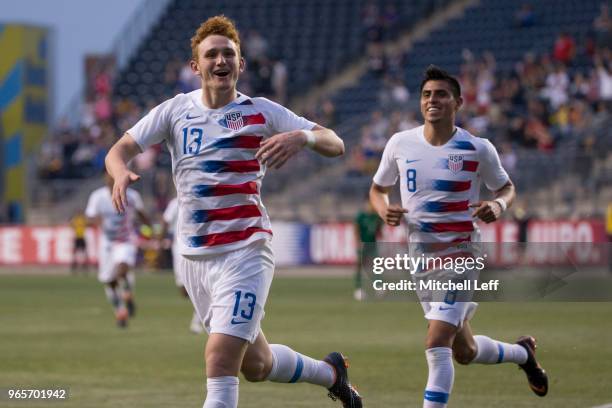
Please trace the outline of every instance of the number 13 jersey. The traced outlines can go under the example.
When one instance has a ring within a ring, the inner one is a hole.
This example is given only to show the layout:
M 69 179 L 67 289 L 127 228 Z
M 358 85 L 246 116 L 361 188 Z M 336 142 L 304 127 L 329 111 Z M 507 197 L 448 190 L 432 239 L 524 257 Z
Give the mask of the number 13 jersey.
M 185 94 L 180 94 L 164 102 L 153 109 L 134 126 L 127 131 L 143 150 L 154 144 L 165 141 L 172 158 L 172 170 L 177 193 L 179 211 L 177 224 L 178 248 L 182 255 L 208 255 L 236 250 L 258 240 L 269 238 L 272 232 L 269 218 L 260 196 L 261 184 L 266 168 L 254 157 L 262 140 L 278 133 L 296 130 L 311 130 L 316 124 L 265 98 L 251 98 L 241 94 L 229 104 L 219 109 L 209 109 L 202 103 L 202 89 Z

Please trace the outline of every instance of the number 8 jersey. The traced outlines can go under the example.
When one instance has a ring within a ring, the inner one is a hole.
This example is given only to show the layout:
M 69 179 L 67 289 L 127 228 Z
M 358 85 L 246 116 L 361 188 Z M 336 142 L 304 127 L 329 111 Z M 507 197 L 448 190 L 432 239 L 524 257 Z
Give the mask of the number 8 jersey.
M 269 218 L 260 198 L 261 182 L 266 170 L 255 157 L 262 140 L 278 133 L 296 130 L 311 130 L 315 124 L 277 104 L 264 98 L 252 98 L 239 94 L 233 102 L 219 109 L 209 109 L 202 103 L 202 89 L 185 94 L 180 94 L 164 102 L 153 109 L 133 127 L 127 131 L 143 150 L 154 144 L 165 140 L 172 159 L 172 170 L 177 193 L 179 211 L 177 224 L 179 252 L 184 255 L 204 255 L 221 253 L 236 250 L 258 240 L 269 238 L 272 232 Z
M 457 127 L 454 135 L 445 145 L 433 146 L 424 137 L 424 125 L 413 129 L 397 133 L 391 137 L 386 146 L 378 169 L 373 179 L 374 183 L 383 187 L 395 185 L 399 175 L 402 206 L 409 211 L 404 217 L 407 222 L 409 242 L 458 242 L 475 240 L 477 228 L 471 217 L 472 210 L 467 205 L 478 202 L 482 179 L 489 190 L 496 191 L 509 182 L 509 177 L 501 165 L 497 152 L 492 144 L 486 139 L 475 137 L 465 130 Z

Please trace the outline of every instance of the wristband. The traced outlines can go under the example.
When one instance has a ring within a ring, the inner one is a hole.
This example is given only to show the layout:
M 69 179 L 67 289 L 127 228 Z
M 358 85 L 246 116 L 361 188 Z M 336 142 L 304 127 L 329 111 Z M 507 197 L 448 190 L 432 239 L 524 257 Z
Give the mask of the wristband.
M 316 140 L 316 138 L 313 131 L 309 130 L 303 130 L 303 131 L 306 135 L 306 143 L 305 145 L 309 148 L 313 148 L 315 144 Z
M 501 208 L 502 212 L 505 212 L 507 208 L 507 203 L 501 198 L 497 198 L 494 200 L 493 201 L 499 204 Z

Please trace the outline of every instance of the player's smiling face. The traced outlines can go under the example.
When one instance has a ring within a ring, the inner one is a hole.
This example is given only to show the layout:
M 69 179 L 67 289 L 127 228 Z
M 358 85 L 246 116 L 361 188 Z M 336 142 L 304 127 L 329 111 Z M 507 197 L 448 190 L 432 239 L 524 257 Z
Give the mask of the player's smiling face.
M 423 117 L 426 122 L 435 123 L 448 120 L 454 120 L 454 115 L 458 110 L 462 103 L 462 97 L 457 98 L 453 95 L 451 85 L 447 82 L 443 80 L 430 80 L 425 83 L 421 92 L 420 102 L 421 112 Z
M 197 61 L 191 61 L 192 70 L 202 79 L 204 87 L 214 91 L 225 91 L 234 89 L 239 75 L 244 69 L 244 61 L 241 57 L 237 46 L 233 41 L 226 37 L 221 35 L 209 35 L 199 44 Z

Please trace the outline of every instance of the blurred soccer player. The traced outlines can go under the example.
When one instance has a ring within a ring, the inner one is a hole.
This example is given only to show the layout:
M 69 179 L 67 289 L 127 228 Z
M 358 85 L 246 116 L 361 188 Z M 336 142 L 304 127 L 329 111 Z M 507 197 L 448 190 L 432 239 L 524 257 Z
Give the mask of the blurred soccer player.
M 488 140 L 476 137 L 455 125 L 455 116 L 463 101 L 458 81 L 439 68 L 430 66 L 421 84 L 420 105 L 425 125 L 395 134 L 388 142 L 370 191 L 370 198 L 379 215 L 388 225 L 397 226 L 402 218 L 407 219 L 409 243 L 442 243 L 479 241 L 479 233 L 473 221 L 474 216 L 487 223 L 495 222 L 515 198 L 515 188 L 501 164 L 496 150 Z M 421 302 L 429 323 L 426 341 L 426 358 L 430 369 L 423 404 L 425 408 L 446 408 L 453 384 L 454 372 L 452 357 L 460 364 L 478 363 L 482 364 L 515 363 L 525 371 L 531 389 L 539 396 L 546 395 L 548 388 L 547 374 L 535 360 L 535 339 L 528 336 L 520 337 L 515 344 L 504 343 L 481 335 L 474 336 L 469 322 L 475 311 L 477 304 L 473 302 Z M 389 191 L 400 176 L 402 206 L 389 203 Z M 479 201 L 480 179 L 496 195 L 493 201 Z
M 274 260 L 271 248 L 271 225 L 259 194 L 263 176 L 267 167 L 278 168 L 307 145 L 321 155 L 333 157 L 344 153 L 343 141 L 331 130 L 321 127 L 264 98 L 253 98 L 237 92 L 236 83 L 245 66 L 240 50 L 240 39 L 232 20 L 217 15 L 203 23 L 192 38 L 192 71 L 201 78 L 202 89 L 179 95 L 159 105 L 125 134 L 111 149 L 106 159 L 107 166 L 114 179 L 113 201 L 118 211 L 123 211 L 129 199 L 125 193 L 127 186 L 140 178 L 125 166 L 128 161 L 151 145 L 165 140 L 172 157 L 173 172 L 178 194 L 178 243 L 181 256 L 179 269 L 192 302 L 210 335 L 205 350 L 207 389 L 205 408 L 232 408 L 237 406 L 239 370 L 248 381 L 307 382 L 327 387 L 332 399 L 340 399 L 345 407 L 361 407 L 361 398 L 349 383 L 345 361 L 341 353 L 333 352 L 322 362 L 303 355 L 283 345 L 269 345 L 260 326 L 274 270 Z
M 184 280 L 181 275 L 179 262 L 180 258 L 180 253 L 178 249 L 178 243 L 176 227 L 178 219 L 178 202 L 177 198 L 173 198 L 168 204 L 162 216 L 162 227 L 160 233 L 160 242 L 162 242 L 169 233 L 173 237 L 172 242 L 171 249 L 173 264 L 173 271 L 175 279 L 175 282 L 181 293 L 184 297 L 189 298 L 187 291 L 184 284 Z M 195 310 L 194 311 L 190 325 L 190 330 L 195 333 L 202 333 L 204 329 L 200 320 Z
M 71 266 L 71 271 L 76 272 L 77 268 L 87 270 L 88 263 L 88 259 L 85 235 L 88 222 L 86 217 L 80 209 L 71 219 L 70 222 L 74 235 L 72 259 Z
M 113 180 L 107 173 L 105 179 L 107 185 L 92 192 L 89 198 L 85 214 L 88 218 L 90 223 L 101 227 L 102 232 L 99 244 L 98 259 L 99 267 L 98 278 L 105 286 L 106 296 L 114 308 L 117 325 L 123 328 L 127 326 L 128 318 L 135 314 L 135 306 L 133 290 L 135 281 L 134 274 L 129 269 L 135 265 L 137 250 L 135 242 L 136 216 L 143 224 L 150 224 L 148 219 L 143 210 L 144 206 L 139 193 L 133 189 L 129 189 L 125 192 L 129 197 L 129 203 L 125 208 L 124 212 L 118 214 L 113 205 L 112 196 Z
M 363 300 L 364 294 L 362 284 L 363 265 L 371 265 L 373 260 L 377 255 L 376 243 L 378 234 L 383 224 L 380 218 L 372 206 L 372 205 L 367 197 L 362 209 L 357 214 L 354 221 L 356 241 L 358 245 L 357 258 L 357 268 L 355 274 L 355 287 L 354 298 L 357 300 Z

